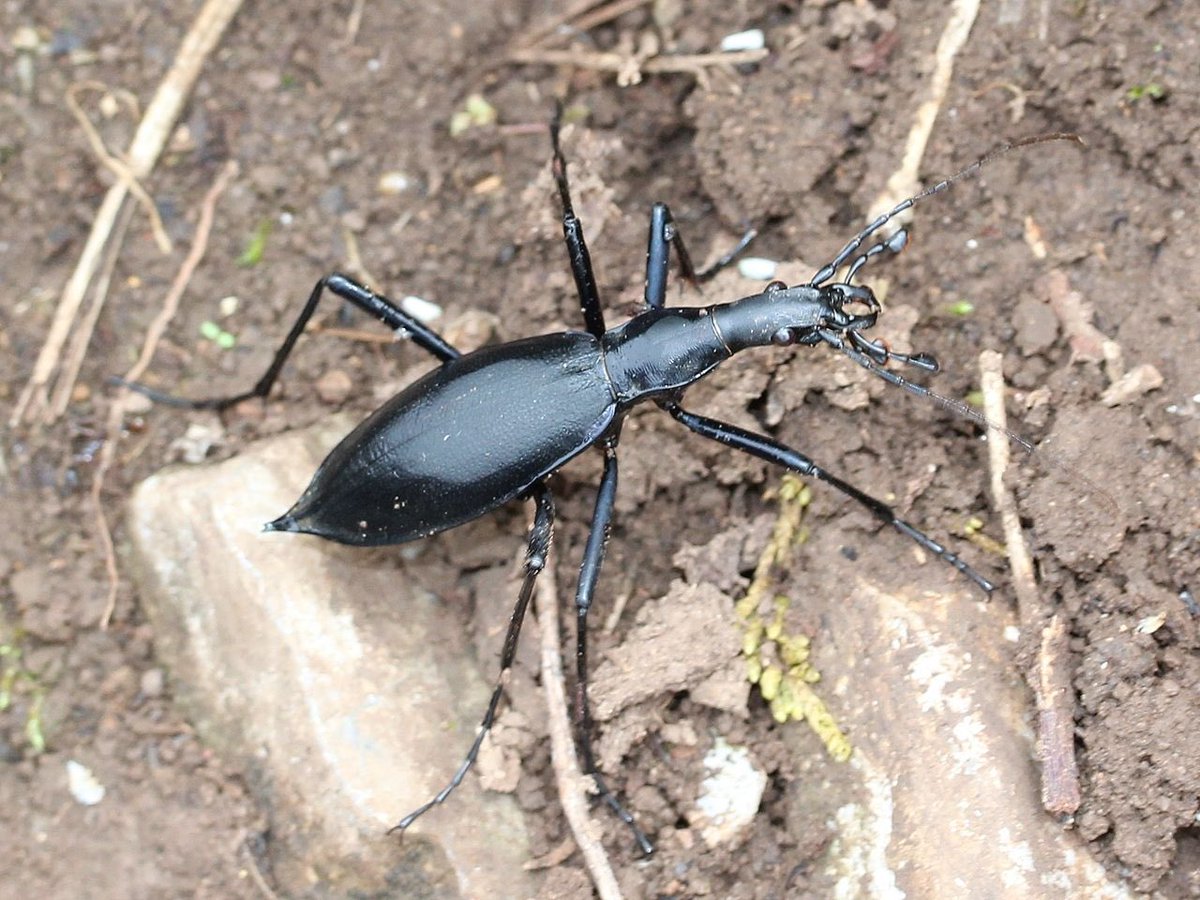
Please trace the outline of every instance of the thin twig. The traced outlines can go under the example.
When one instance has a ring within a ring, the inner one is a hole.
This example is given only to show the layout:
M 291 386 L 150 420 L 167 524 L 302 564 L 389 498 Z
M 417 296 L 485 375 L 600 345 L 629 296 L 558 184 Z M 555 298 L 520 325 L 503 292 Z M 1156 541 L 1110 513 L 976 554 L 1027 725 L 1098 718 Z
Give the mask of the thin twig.
M 1010 461 L 1009 445 L 1001 436 L 1007 425 L 1004 401 L 1003 356 L 995 351 L 985 351 L 980 354 L 981 387 L 985 416 L 996 428 L 996 433 L 989 435 L 988 445 L 991 493 L 995 507 L 1000 515 L 1014 587 L 1017 596 L 1019 617 L 1023 626 L 1040 622 L 1042 606 L 1033 569 L 1032 558 L 1023 536 L 1014 498 L 1003 483 Z
M 347 20 L 346 36 L 345 39 L 347 44 L 353 44 L 355 41 L 360 28 L 365 6 L 365 0 L 355 0 L 350 14 Z
M 224 166 L 203 200 L 192 246 L 164 299 L 162 309 L 148 328 L 139 357 L 124 376 L 124 381 L 139 381 L 145 371 L 166 328 L 178 309 L 180 300 L 196 268 L 206 252 L 217 200 L 237 173 L 238 167 L 234 160 Z M 105 477 L 113 460 L 130 393 L 127 388 L 121 388 L 112 403 L 106 426 L 106 436 L 99 454 L 90 497 L 104 554 L 109 582 L 107 600 L 100 622 L 100 630 L 106 630 L 114 613 L 119 579 L 111 534 L 103 508 L 101 496 Z
M 1069 637 L 1061 613 L 1056 613 L 1042 630 L 1037 664 L 1038 684 L 1036 692 L 1039 706 L 1038 729 L 1038 746 L 1042 767 L 1041 797 L 1043 808 L 1055 816 L 1073 815 L 1082 803 L 1077 763 L 1074 751 L 1074 695 L 1069 664 Z
M 641 72 L 652 74 L 667 73 L 693 73 L 704 68 L 720 66 L 729 67 L 761 61 L 770 52 L 765 49 L 683 55 L 658 55 L 637 63 Z M 532 48 L 513 50 L 508 58 L 514 62 L 524 64 L 566 65 L 603 71 L 621 72 L 628 67 L 631 57 L 613 52 L 596 52 L 572 50 L 548 50 Z
M 208 55 L 241 5 L 242 0 L 207 0 L 181 44 L 172 66 L 160 84 L 138 127 L 127 155 L 128 170 L 133 179 L 145 179 L 151 172 Z M 64 288 L 49 331 L 29 380 L 20 395 L 9 420 L 10 428 L 32 419 L 44 423 L 49 419 L 47 386 L 54 376 L 65 344 L 74 324 L 88 287 L 98 266 L 120 209 L 129 191 L 126 181 L 120 180 L 110 188 L 97 211 L 90 234 L 74 271 Z M 72 386 L 68 384 L 65 390 L 68 395 Z
M 260 868 L 254 853 L 249 846 L 249 838 L 241 841 L 239 845 L 239 854 L 245 857 L 245 867 L 252 881 L 265 900 L 278 900 L 278 895 L 267 882 Z
M 1066 630 L 1060 614 L 1055 614 L 1046 624 L 1043 604 L 1036 581 L 1031 555 L 1022 533 L 1015 500 L 1003 483 L 1009 460 L 1008 443 L 997 436 L 988 441 L 991 490 L 995 507 L 1000 514 L 1018 606 L 1018 615 L 1024 632 L 1040 630 L 1039 649 L 1033 672 L 1027 674 L 1038 711 L 1038 744 L 1042 767 L 1042 799 L 1045 810 L 1057 815 L 1074 813 L 1081 800 L 1074 750 L 1073 694 L 1067 657 L 1069 653 Z M 985 351 L 980 355 L 981 387 L 986 417 L 1001 429 L 1007 428 L 1001 353 Z
M 81 316 L 79 325 L 73 333 L 65 352 L 61 370 L 66 376 L 59 379 L 50 398 L 51 416 L 61 415 L 70 404 L 76 380 L 86 355 L 87 343 L 106 301 L 114 272 L 120 257 L 121 245 L 132 220 L 133 205 L 124 205 L 119 212 L 112 231 L 113 238 L 108 244 L 100 270 L 93 283 L 91 302 Z
M 78 122 L 99 161 L 117 176 L 140 203 L 150 219 L 152 233 L 161 253 L 170 253 L 173 247 L 154 202 L 126 162 L 110 152 L 101 137 L 77 99 L 77 94 L 84 90 L 100 91 L 107 94 L 111 92 L 105 84 L 95 81 L 85 81 L 72 84 L 65 93 L 65 101 Z
M 581 15 L 571 25 L 580 32 L 584 33 L 596 27 L 642 6 L 648 5 L 653 0 L 611 0 L 613 1 L 585 15 Z
M 545 20 L 528 31 L 519 44 L 522 47 L 531 47 L 547 42 L 562 26 L 596 6 L 600 0 L 580 0 L 566 10 Z
M 599 829 L 590 817 L 587 797 L 586 780 L 580 771 L 573 741 L 567 703 L 559 641 L 558 598 L 552 553 L 539 581 L 536 602 L 538 624 L 541 632 L 541 674 L 547 702 L 552 764 L 563 812 L 601 900 L 620 900 L 621 893 L 606 853 L 597 836 Z
M 965 43 L 978 13 L 981 0 L 955 0 L 951 5 L 950 13 L 936 49 L 928 84 L 927 99 L 918 107 L 906 143 L 901 166 L 889 179 L 884 191 L 868 212 L 868 220 L 893 207 L 902 200 L 915 194 L 920 187 L 919 176 L 920 165 L 935 121 L 948 91 L 955 58 Z

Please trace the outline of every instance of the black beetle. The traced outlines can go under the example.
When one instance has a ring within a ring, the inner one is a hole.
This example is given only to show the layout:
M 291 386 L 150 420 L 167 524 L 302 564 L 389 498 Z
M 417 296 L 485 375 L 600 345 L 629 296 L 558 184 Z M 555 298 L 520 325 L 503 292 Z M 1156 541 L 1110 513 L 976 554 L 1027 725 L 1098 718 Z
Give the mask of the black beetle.
M 465 776 L 493 722 L 537 575 L 545 565 L 555 513 L 547 476 L 592 446 L 605 453 L 604 469 L 577 585 L 577 683 L 575 716 L 586 767 L 605 801 L 632 829 L 643 852 L 652 853 L 652 845 L 603 782 L 595 767 L 589 740 L 586 622 L 601 564 L 617 486 L 617 448 L 623 417 L 634 406 L 651 400 L 695 433 L 832 485 L 990 592 L 993 585 L 950 551 L 898 517 L 889 506 L 827 472 L 804 455 L 766 436 L 684 410 L 679 404 L 684 391 L 738 351 L 768 345 L 829 345 L 888 381 L 929 396 L 980 422 L 981 416 L 882 367 L 892 359 L 934 372 L 938 363 L 928 354 L 901 355 L 861 335 L 876 323 L 881 306 L 870 289 L 852 280 L 872 257 L 904 248 L 904 229 L 860 252 L 863 243 L 895 216 L 1012 147 L 1077 136 L 1050 133 L 1003 146 L 956 175 L 925 190 L 872 221 L 804 285 L 769 284 L 761 293 L 703 308 L 672 308 L 665 305 L 669 249 L 674 246 L 684 277 L 695 285 L 730 263 L 755 235 L 750 230 L 733 250 L 703 272 L 696 272 L 666 204 L 653 205 L 647 255 L 644 311 L 612 329 L 606 327 L 582 226 L 573 211 L 556 115 L 551 127 L 552 168 L 563 208 L 563 229 L 586 330 L 544 335 L 486 347 L 465 355 L 387 298 L 342 274 L 320 280 L 266 373 L 251 390 L 233 397 L 195 401 L 164 394 L 139 384 L 126 385 L 156 400 L 190 408 L 224 409 L 249 397 L 266 397 L 326 289 L 372 315 L 441 360 L 442 365 L 397 394 L 348 435 L 325 459 L 295 506 L 264 529 L 308 533 L 342 543 L 365 546 L 398 544 L 434 534 L 477 518 L 515 498 L 531 498 L 535 504 L 522 584 L 501 654 L 501 674 L 471 749 L 446 787 L 392 829 L 403 830 L 430 808 L 443 802 Z M 848 266 L 842 281 L 831 281 L 842 266 Z

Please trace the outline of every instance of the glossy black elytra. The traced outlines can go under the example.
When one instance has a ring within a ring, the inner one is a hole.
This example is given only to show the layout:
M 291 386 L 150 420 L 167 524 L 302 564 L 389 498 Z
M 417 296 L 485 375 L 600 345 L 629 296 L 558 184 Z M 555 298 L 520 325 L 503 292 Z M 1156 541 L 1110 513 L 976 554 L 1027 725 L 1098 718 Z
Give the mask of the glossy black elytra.
M 352 432 L 327 457 L 294 507 L 265 529 L 308 533 L 350 545 L 389 545 L 425 537 L 472 520 L 515 498 L 532 498 L 536 512 L 528 539 L 524 577 L 501 654 L 501 672 L 473 745 L 445 788 L 394 826 L 401 831 L 432 807 L 442 803 L 466 776 L 494 719 L 536 578 L 545 565 L 555 513 L 547 476 L 591 446 L 603 451 L 605 463 L 576 591 L 577 643 L 576 724 L 585 765 L 605 801 L 632 830 L 643 852 L 652 853 L 652 844 L 604 783 L 592 755 L 587 690 L 587 617 L 601 564 L 617 486 L 617 447 L 624 415 L 636 404 L 652 401 L 695 433 L 832 485 L 965 575 L 986 592 L 993 586 L 959 557 L 895 515 L 890 507 L 822 469 L 806 456 L 766 436 L 687 411 L 679 405 L 684 391 L 738 351 L 772 344 L 829 345 L 886 380 L 971 413 L 883 367 L 891 359 L 934 372 L 938 363 L 927 354 L 904 355 L 862 336 L 876 322 L 881 306 L 869 288 L 852 282 L 869 259 L 905 246 L 903 229 L 861 251 L 864 242 L 898 214 L 1015 146 L 1078 137 L 1051 133 L 1003 146 L 949 179 L 928 188 L 872 221 L 807 283 L 790 287 L 775 281 L 758 294 L 703 308 L 669 308 L 665 304 L 669 249 L 673 244 L 685 279 L 698 284 L 731 262 L 755 235 L 749 231 L 732 251 L 703 272 L 696 272 L 666 204 L 654 204 L 651 217 L 643 311 L 618 327 L 607 329 L 581 224 L 573 211 L 557 119 L 551 124 L 552 167 L 563 209 L 563 229 L 586 330 L 544 335 L 486 347 L 465 356 L 390 300 L 342 274 L 320 280 L 267 371 L 250 392 L 220 399 L 189 401 L 135 384 L 127 385 L 161 402 L 192 408 L 223 409 L 250 397 L 266 397 L 326 289 L 367 312 L 438 358 L 443 364 L 392 398 Z M 846 265 L 843 281 L 832 279 Z

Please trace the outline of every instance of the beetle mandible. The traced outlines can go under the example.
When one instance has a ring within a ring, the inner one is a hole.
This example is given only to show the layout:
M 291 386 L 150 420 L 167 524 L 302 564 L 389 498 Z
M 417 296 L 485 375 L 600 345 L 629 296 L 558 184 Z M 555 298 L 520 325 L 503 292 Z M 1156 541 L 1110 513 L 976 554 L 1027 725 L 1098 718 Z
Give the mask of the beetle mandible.
M 618 481 L 617 449 L 624 417 L 637 404 L 652 402 L 696 434 L 829 484 L 990 592 L 994 586 L 955 554 L 896 515 L 888 505 L 831 474 L 802 453 L 764 435 L 686 410 L 680 403 L 685 390 L 739 351 L 770 345 L 828 345 L 888 381 L 933 398 L 980 422 L 981 417 L 884 367 L 891 359 L 934 373 L 938 364 L 929 354 L 900 354 L 862 335 L 875 324 L 882 307 L 870 288 L 852 282 L 868 260 L 902 250 L 908 237 L 903 228 L 864 249 L 865 242 L 899 214 L 1012 148 L 1053 140 L 1080 140 L 1074 134 L 1046 134 L 1003 145 L 953 176 L 905 200 L 867 225 L 806 283 L 794 286 L 772 281 L 763 291 L 734 301 L 700 308 L 668 307 L 665 302 L 670 247 L 674 247 L 683 278 L 698 285 L 732 262 L 756 235 L 753 230 L 712 266 L 696 272 L 667 205 L 656 202 L 651 212 L 643 311 L 618 326 L 607 328 L 583 229 L 573 209 L 556 113 L 551 124 L 552 170 L 562 206 L 562 227 L 586 330 L 529 337 L 463 354 L 391 300 L 343 274 L 320 279 L 268 369 L 251 390 L 225 399 L 187 400 L 130 382 L 125 385 L 163 403 L 190 408 L 223 410 L 251 397 L 266 398 L 326 289 L 357 306 L 437 358 L 442 365 L 408 386 L 359 425 L 330 452 L 295 505 L 264 530 L 307 533 L 345 544 L 368 546 L 401 544 L 469 522 L 516 498 L 531 499 L 536 507 L 525 554 L 523 580 L 502 648 L 499 676 L 473 745 L 445 788 L 393 827 L 401 832 L 429 809 L 444 802 L 470 770 L 495 717 L 537 576 L 546 565 L 555 510 L 547 478 L 574 457 L 595 446 L 604 454 L 604 466 L 575 594 L 577 623 L 575 719 L 586 769 L 606 803 L 630 827 L 643 853 L 654 847 L 607 786 L 595 765 L 589 738 L 587 618 L 602 562 Z

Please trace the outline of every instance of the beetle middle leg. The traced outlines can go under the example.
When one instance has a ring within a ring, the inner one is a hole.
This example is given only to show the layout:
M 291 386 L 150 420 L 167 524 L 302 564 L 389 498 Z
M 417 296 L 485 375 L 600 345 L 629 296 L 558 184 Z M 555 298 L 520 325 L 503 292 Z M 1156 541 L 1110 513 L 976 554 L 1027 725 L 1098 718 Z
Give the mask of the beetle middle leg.
M 663 408 L 677 420 L 697 434 L 805 475 L 825 482 L 863 505 L 877 517 L 949 564 L 990 594 L 995 586 L 954 553 L 896 515 L 891 507 L 826 471 L 806 456 L 769 437 L 751 432 L 734 425 L 688 412 L 674 402 L 662 402 Z
M 592 521 L 581 564 L 576 593 L 577 634 L 576 639 L 576 667 L 577 673 L 575 711 L 579 745 L 584 759 L 584 772 L 593 778 L 600 796 L 620 819 L 630 828 L 642 852 L 647 855 L 653 854 L 653 845 L 606 784 L 596 765 L 591 744 L 591 719 L 588 698 L 587 619 L 602 563 L 613 511 L 618 478 L 616 449 L 617 437 L 613 436 L 604 447 L 605 465 L 595 504 Z
M 434 331 L 403 310 L 393 301 L 345 275 L 334 273 L 318 281 L 283 343 L 276 352 L 268 369 L 250 390 L 232 396 L 193 400 L 158 391 L 143 384 L 114 379 L 118 383 L 159 403 L 183 408 L 223 410 L 254 397 L 265 398 L 269 393 L 285 363 L 305 329 L 326 289 L 370 314 L 390 328 L 411 337 L 414 343 L 444 363 L 462 354 Z

